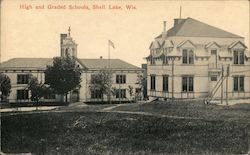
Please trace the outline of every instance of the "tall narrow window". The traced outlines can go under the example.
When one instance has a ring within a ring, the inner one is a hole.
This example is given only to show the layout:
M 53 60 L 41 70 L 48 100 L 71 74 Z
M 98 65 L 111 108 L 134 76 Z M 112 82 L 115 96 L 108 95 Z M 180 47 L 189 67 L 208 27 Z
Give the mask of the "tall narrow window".
M 163 91 L 168 91 L 168 75 L 163 75 Z
M 233 77 L 233 87 L 234 89 L 232 90 L 237 91 L 244 91 L 244 76 L 237 76 Z
M 164 54 L 162 57 L 163 65 L 169 64 L 168 63 L 168 61 L 166 56 Z
M 187 50 L 185 49 L 183 50 L 183 54 L 182 61 L 183 59 L 183 64 L 187 64 L 188 62 L 188 57 Z
M 153 55 L 150 59 L 150 64 L 153 65 L 155 64 L 155 58 L 154 60 Z
M 244 51 L 242 50 L 234 50 L 233 57 L 234 55 L 234 64 L 244 64 Z
M 182 60 L 183 64 L 193 64 L 194 62 L 194 55 L 193 50 L 191 50 L 183 49 L 182 54 Z
M 150 82 L 151 80 L 151 88 L 150 86 L 151 90 L 155 90 L 155 75 L 151 75 Z
M 182 91 L 187 92 L 193 92 L 193 76 L 183 76 L 182 79 Z

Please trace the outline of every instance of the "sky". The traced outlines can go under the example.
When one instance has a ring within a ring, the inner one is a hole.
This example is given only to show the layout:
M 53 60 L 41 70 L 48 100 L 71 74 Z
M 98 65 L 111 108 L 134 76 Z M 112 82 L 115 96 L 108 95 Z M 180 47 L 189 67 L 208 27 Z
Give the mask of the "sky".
M 108 53 L 108 40 L 110 40 L 115 44 L 115 49 L 111 49 L 111 58 L 121 59 L 138 66 L 145 62 L 145 58 L 149 53 L 149 45 L 154 38 L 162 32 L 163 28 L 163 21 L 167 21 L 167 29 L 173 27 L 173 18 L 179 18 L 180 14 L 180 5 L 182 9 L 181 17 L 184 18 L 190 17 L 211 25 L 241 36 L 245 38 L 245 43 L 249 48 L 249 1 L 226 1 L 228 0 L 220 1 L 155 1 L 145 0 L 137 1 L 72 1 L 48 0 L 42 1 L 34 0 L 30 1 L 6 0 L 1 0 L 1 62 L 18 57 L 30 58 L 34 57 L 39 58 L 48 58 L 60 55 L 60 33 L 67 33 L 68 27 L 71 26 L 71 35 L 78 45 L 78 58 L 100 58 L 100 56 L 107 59 Z M 76 6 L 88 6 L 89 9 L 69 9 L 69 5 Z M 64 6 L 65 4 L 66 9 L 51 9 L 51 5 L 58 8 L 58 5 Z M 105 9 L 93 9 L 93 5 L 105 6 Z M 136 9 L 129 10 L 125 8 L 128 5 L 133 5 Z M 122 10 L 118 9 L 109 9 L 113 6 L 121 6 Z M 38 5 L 41 9 L 35 9 Z M 28 9 L 30 5 L 33 9 Z

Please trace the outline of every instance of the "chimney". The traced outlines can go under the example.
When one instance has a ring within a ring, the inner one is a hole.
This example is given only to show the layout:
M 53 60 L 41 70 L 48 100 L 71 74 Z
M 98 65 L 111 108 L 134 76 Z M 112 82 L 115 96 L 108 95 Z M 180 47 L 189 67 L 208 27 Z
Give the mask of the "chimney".
M 174 20 L 174 27 L 179 24 L 183 22 L 184 20 L 185 22 L 185 19 L 179 18 L 175 19 Z
M 163 21 L 163 27 L 162 38 L 165 39 L 166 39 L 167 35 L 166 25 L 166 21 Z
M 163 32 L 166 32 L 166 21 L 163 21 Z

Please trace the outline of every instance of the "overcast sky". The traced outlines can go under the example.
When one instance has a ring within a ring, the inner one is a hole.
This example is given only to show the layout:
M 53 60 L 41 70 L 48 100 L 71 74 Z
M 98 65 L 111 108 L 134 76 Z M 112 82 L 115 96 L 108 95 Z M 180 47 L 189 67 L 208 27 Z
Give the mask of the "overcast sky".
M 167 20 L 167 29 L 171 28 L 173 24 L 173 19 L 179 17 L 179 9 L 182 5 L 182 18 L 190 17 L 225 30 L 239 35 L 245 37 L 245 44 L 249 47 L 249 2 L 247 1 L 161 1 L 68 1 L 61 1 L 57 0 L 51 1 L 25 1 L 3 0 L 1 4 L 1 61 L 5 61 L 12 58 L 19 57 L 35 57 L 48 58 L 60 55 L 59 38 L 60 33 L 67 33 L 68 26 L 71 26 L 71 35 L 78 45 L 78 58 L 98 58 L 102 56 L 107 59 L 108 53 L 108 38 L 114 42 L 115 48 L 111 50 L 111 58 L 119 58 L 138 66 L 145 62 L 144 58 L 149 54 L 148 48 L 151 41 L 163 31 L 163 21 Z M 50 5 L 87 5 L 91 10 L 60 10 L 50 9 L 46 8 Z M 106 10 L 93 10 L 91 5 L 106 5 Z M 109 5 L 115 5 L 122 6 L 122 10 L 108 10 Z M 33 5 L 33 9 L 28 10 L 24 9 L 20 9 L 20 5 Z M 135 10 L 127 10 L 125 5 L 135 5 Z M 37 5 L 44 5 L 45 9 L 38 10 L 34 8 Z

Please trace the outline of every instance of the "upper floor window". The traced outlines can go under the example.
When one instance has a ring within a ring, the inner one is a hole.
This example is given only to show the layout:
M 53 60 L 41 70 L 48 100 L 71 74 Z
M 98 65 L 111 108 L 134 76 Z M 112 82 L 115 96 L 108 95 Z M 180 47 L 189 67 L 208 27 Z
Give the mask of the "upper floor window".
M 162 58 L 163 65 L 169 64 L 168 63 L 168 58 L 164 55 Z
M 152 56 L 150 59 L 150 64 L 153 65 L 155 64 L 155 60 Z
M 122 84 L 126 83 L 126 75 L 116 75 L 116 83 L 118 84 Z
M 17 77 L 17 84 L 28 84 L 29 82 L 30 75 L 28 74 L 18 74 Z
M 234 64 L 244 64 L 244 50 L 234 50 L 233 53 L 234 60 Z
M 185 92 L 193 92 L 193 84 L 194 86 L 193 80 L 193 76 L 183 76 L 182 79 L 182 91 Z
M 233 77 L 233 83 L 234 85 L 233 90 L 236 91 L 244 91 L 244 76 L 237 76 Z
M 194 62 L 194 54 L 193 50 L 183 49 L 182 54 L 182 58 L 183 62 L 182 60 L 183 64 L 193 64 Z

